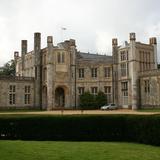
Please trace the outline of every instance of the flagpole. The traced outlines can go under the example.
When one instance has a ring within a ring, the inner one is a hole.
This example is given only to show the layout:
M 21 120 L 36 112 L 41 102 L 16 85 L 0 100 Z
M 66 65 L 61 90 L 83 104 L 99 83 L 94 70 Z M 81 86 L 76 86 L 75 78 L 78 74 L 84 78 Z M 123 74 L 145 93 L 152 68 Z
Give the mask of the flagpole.
M 63 43 L 64 39 L 64 31 L 68 29 L 64 27 L 61 27 L 61 39 Z

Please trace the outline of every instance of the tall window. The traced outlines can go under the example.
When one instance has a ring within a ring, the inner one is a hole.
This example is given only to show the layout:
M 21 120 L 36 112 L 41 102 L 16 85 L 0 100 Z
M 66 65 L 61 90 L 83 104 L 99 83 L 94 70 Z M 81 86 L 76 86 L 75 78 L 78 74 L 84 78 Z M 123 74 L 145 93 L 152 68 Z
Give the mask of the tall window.
M 128 63 L 122 63 L 121 66 L 121 76 L 124 77 L 128 75 Z
M 47 79 L 47 69 L 45 67 L 43 70 L 43 80 L 46 81 Z
M 94 96 L 95 95 L 98 93 L 98 87 L 91 87 L 91 92 Z
M 46 58 L 46 53 L 43 57 L 43 63 L 45 66 L 47 61 Z
M 57 59 L 58 63 L 61 63 L 61 53 L 59 51 L 57 54 Z
M 94 78 L 98 77 L 97 76 L 97 68 L 92 68 L 91 71 L 91 76 Z
M 111 86 L 105 86 L 104 88 L 104 92 L 106 96 L 107 100 L 107 103 L 111 103 L 112 102 L 111 97 Z
M 144 80 L 144 92 L 146 93 L 150 93 L 150 84 L 149 80 Z
M 120 52 L 121 60 L 121 61 L 125 61 L 128 60 L 128 51 L 122 51 Z
M 143 51 L 139 51 L 140 57 L 140 71 L 150 70 L 151 68 L 151 62 L 152 64 L 151 59 L 151 53 L 149 52 Z
M 14 85 L 10 85 L 9 88 L 9 103 L 10 105 L 14 105 L 16 102 L 16 86 Z
M 57 55 L 57 62 L 60 63 L 64 63 L 65 61 L 65 53 L 63 52 L 58 52 Z
M 85 88 L 83 87 L 78 87 L 78 89 L 79 95 L 80 95 L 84 94 Z
M 29 86 L 25 86 L 25 92 L 24 103 L 26 104 L 30 104 L 31 94 L 31 87 Z
M 79 71 L 79 78 L 84 78 L 84 68 L 80 68 Z
M 111 68 L 109 67 L 105 67 L 104 70 L 104 74 L 106 78 L 110 78 L 111 76 Z
M 61 62 L 64 63 L 65 61 L 65 53 L 63 51 L 61 54 Z
M 127 105 L 128 103 L 128 82 L 121 82 L 121 87 L 122 97 L 122 101 L 123 105 Z

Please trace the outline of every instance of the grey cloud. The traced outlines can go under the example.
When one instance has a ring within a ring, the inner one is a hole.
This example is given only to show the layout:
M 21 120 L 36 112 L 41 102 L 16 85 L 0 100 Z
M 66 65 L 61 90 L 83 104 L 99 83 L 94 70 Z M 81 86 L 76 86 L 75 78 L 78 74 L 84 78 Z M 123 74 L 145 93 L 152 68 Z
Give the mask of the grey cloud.
M 29 50 L 32 50 L 33 46 L 33 33 L 37 31 L 42 32 L 42 47 L 46 46 L 46 39 L 47 35 L 54 35 L 54 42 L 57 43 L 62 40 L 61 32 L 60 28 L 63 26 L 68 29 L 63 33 L 63 38 L 75 38 L 77 42 L 78 49 L 88 52 L 88 51 L 96 53 L 97 52 L 102 52 L 111 53 L 111 41 L 112 37 L 117 37 L 120 43 L 128 39 L 128 34 L 133 31 L 137 33 L 137 38 L 139 41 L 148 42 L 149 36 L 155 36 L 160 37 L 160 11 L 159 9 L 160 1 L 158 0 L 93 0 L 48 0 L 0 0 L 0 52 L 1 56 L 0 61 L 0 65 L 4 64 L 4 63 L 12 58 L 14 50 L 20 50 L 20 39 L 29 39 Z M 160 39 L 158 38 L 158 44 Z

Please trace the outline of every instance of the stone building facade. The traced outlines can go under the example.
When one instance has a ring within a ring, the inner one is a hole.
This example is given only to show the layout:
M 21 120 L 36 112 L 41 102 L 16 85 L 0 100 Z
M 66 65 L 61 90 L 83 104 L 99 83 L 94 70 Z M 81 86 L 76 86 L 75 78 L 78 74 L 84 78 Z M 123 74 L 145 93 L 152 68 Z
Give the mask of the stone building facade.
M 113 39 L 112 43 L 113 47 L 113 80 L 113 87 L 114 93 L 115 99 L 114 97 L 114 102 L 123 108 L 129 108 L 136 109 L 142 105 L 141 102 L 141 98 L 140 91 L 142 87 L 140 83 L 141 79 L 140 73 L 158 69 L 157 68 L 157 43 L 156 38 L 150 38 L 149 40 L 149 44 L 139 43 L 141 42 L 136 42 L 136 34 L 134 33 L 130 33 L 130 37 L 129 35 L 130 42 L 125 42 L 125 44 L 121 46 L 118 46 L 118 44 L 117 39 Z
M 0 109 L 11 108 L 34 108 L 34 87 L 35 89 L 34 82 L 34 78 L 26 77 L 4 77 L 0 76 Z
M 130 33 L 129 39 L 130 41 L 119 47 L 117 38 L 112 39 L 112 56 L 84 53 L 77 51 L 75 40 L 71 39 L 55 45 L 52 36 L 47 37 L 47 48 L 41 48 L 41 33 L 34 33 L 34 49 L 30 52 L 27 51 L 27 40 L 22 40 L 21 45 L 21 58 L 18 52 L 14 52 L 14 57 L 16 64 L 16 77 L 8 78 L 0 77 L 0 84 L 2 88 L 0 91 L 1 98 L 0 99 L 0 107 L 39 107 L 43 109 L 50 110 L 61 108 L 77 108 L 79 104 L 79 95 L 83 94 L 85 91 L 89 91 L 93 94 L 97 94 L 100 90 L 106 94 L 106 103 L 116 103 L 121 108 L 129 108 L 136 109 L 141 106 L 145 107 L 149 105 L 160 106 L 160 100 L 153 100 L 156 96 L 152 96 L 147 102 L 146 100 L 147 96 L 151 96 L 146 91 L 146 86 L 148 82 L 151 87 L 154 84 L 159 85 L 159 81 L 160 73 L 157 69 L 157 45 L 156 38 L 150 38 L 149 44 L 144 44 L 136 41 L 136 37 L 135 33 Z M 160 89 L 157 88 L 157 97 L 160 95 Z M 12 90 L 16 91 L 10 96 Z M 149 80 L 153 79 L 151 83 L 146 80 Z M 11 98 L 14 104 L 10 103 Z M 152 70 L 154 70 L 154 76 Z M 150 72 L 153 74 L 148 74 Z M 153 88 L 149 90 L 150 92 Z

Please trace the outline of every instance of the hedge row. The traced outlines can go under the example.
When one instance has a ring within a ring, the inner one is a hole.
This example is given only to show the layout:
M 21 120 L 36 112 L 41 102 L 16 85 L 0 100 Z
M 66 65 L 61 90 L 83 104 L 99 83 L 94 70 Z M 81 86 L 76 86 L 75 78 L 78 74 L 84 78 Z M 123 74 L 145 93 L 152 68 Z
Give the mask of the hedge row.
M 94 115 L 81 115 L 77 116 L 38 116 L 16 117 L 0 117 L 0 139 L 33 140 L 49 140 L 82 141 L 118 141 L 135 142 L 148 144 L 155 145 L 160 145 L 160 115 L 139 116 L 137 115 Z

